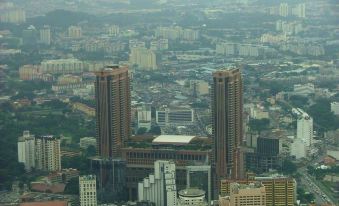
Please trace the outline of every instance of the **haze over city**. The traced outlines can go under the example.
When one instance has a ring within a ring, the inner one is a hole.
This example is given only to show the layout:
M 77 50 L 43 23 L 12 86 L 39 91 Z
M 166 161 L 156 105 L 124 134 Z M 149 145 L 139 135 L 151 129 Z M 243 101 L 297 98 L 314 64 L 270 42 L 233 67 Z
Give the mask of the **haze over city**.
M 245 206 L 334 206 L 339 204 L 339 2 L 334 0 L 81 0 L 0 0 L 0 206 Z

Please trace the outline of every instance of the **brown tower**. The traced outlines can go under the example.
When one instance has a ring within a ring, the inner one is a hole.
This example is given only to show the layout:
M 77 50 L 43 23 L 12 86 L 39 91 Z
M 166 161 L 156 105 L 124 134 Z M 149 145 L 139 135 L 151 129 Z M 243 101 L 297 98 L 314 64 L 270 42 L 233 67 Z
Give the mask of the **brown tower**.
M 243 128 L 242 113 L 243 109 L 242 90 L 242 77 L 239 69 L 234 69 L 230 70 L 222 70 L 213 73 L 212 98 L 212 112 L 213 134 L 214 147 L 213 164 L 214 170 L 215 172 L 216 188 L 219 188 L 220 179 L 238 179 L 242 178 L 243 166 L 242 158 L 240 158 L 240 154 L 241 150 L 240 147 L 243 137 Z
M 130 137 L 130 115 L 131 111 L 130 102 L 130 82 L 127 67 L 112 66 L 103 68 L 101 71 L 95 72 L 96 76 L 95 88 L 96 108 L 97 142 L 97 154 L 103 158 L 121 158 L 121 153 L 120 151 L 123 146 L 125 141 Z

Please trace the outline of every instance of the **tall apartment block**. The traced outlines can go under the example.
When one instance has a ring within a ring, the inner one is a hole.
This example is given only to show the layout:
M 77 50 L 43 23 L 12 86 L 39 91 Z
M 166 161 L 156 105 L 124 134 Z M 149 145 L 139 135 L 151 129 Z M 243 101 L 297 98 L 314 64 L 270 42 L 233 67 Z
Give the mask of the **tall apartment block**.
M 35 139 L 34 135 L 31 135 L 29 131 L 24 131 L 23 134 L 23 136 L 19 137 L 18 142 L 18 162 L 20 162 L 24 164 L 26 172 L 27 171 L 31 171 L 31 169 L 35 167 Z
M 95 86 L 96 112 L 97 138 L 97 152 L 100 157 L 107 158 L 121 158 L 121 149 L 124 145 L 124 141 L 130 137 L 130 117 L 131 113 L 130 98 L 130 81 L 127 67 L 111 66 L 103 69 L 101 71 L 95 72 L 96 77 Z
M 57 171 L 61 170 L 60 139 L 52 136 L 40 136 L 35 138 L 36 162 L 36 168 L 41 170 L 50 171 Z
M 94 175 L 89 175 L 85 176 L 79 176 L 79 188 L 80 202 L 80 206 L 97 206 L 97 202 L 96 183 L 96 176 Z
M 296 191 L 297 184 L 295 180 L 296 179 L 280 176 L 273 176 L 269 177 L 255 177 L 255 180 L 260 182 L 265 186 L 266 192 L 266 205 L 269 206 L 291 206 L 295 205 L 296 201 Z
M 40 43 L 47 45 L 50 45 L 51 43 L 51 30 L 49 26 L 45 25 L 44 27 L 40 29 L 39 34 L 40 32 Z
M 213 165 L 216 178 L 214 182 L 218 191 L 216 191 L 216 196 L 219 192 L 220 179 L 241 179 L 243 176 L 243 160 L 241 157 L 241 151 L 240 147 L 243 139 L 243 124 L 242 115 L 243 109 L 242 86 L 243 88 L 241 74 L 239 69 L 232 69 L 228 70 L 221 70 L 213 73 L 212 98 L 212 122 L 214 147 L 213 156 Z
M 147 201 L 154 202 L 158 206 L 177 206 L 177 200 L 176 177 L 176 168 L 174 162 L 170 161 L 159 160 L 154 163 L 154 174 L 151 174 L 138 184 L 138 201 Z

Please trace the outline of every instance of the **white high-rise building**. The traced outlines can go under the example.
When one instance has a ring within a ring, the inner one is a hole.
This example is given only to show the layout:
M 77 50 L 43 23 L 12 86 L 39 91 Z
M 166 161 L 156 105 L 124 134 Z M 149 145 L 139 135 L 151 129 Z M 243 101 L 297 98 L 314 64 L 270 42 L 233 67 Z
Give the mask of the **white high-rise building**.
M 139 66 L 139 68 L 147 70 L 156 70 L 157 68 L 157 56 L 155 52 L 151 50 L 144 48 L 132 48 L 131 51 L 130 58 L 130 62 L 131 64 L 135 64 Z
M 61 162 L 60 143 L 60 139 L 52 136 L 40 136 L 35 138 L 36 159 L 36 168 L 41 170 L 48 171 L 57 171 L 61 170 Z
M 51 43 L 51 32 L 50 27 L 45 25 L 41 30 L 40 28 L 40 43 L 48 45 L 52 44 Z
M 304 3 L 300 3 L 302 4 L 297 4 L 292 10 L 292 14 L 297 17 L 302 18 L 306 18 L 306 4 Z
M 71 38 L 81 38 L 82 36 L 82 31 L 81 27 L 77 26 L 70 26 L 68 29 L 68 36 Z
M 307 155 L 307 149 L 305 144 L 303 140 L 301 139 L 294 139 L 292 144 L 291 145 L 290 152 L 291 156 L 295 156 L 296 159 L 305 158 Z
M 120 29 L 118 25 L 113 25 L 109 27 L 108 30 L 109 36 L 118 36 L 120 31 Z
M 339 115 L 339 102 L 332 102 L 331 105 L 331 110 L 335 115 Z
M 96 182 L 96 176 L 94 175 L 89 175 L 85 176 L 79 176 L 79 186 L 80 202 L 80 206 L 97 206 L 97 201 Z
M 31 171 L 31 169 L 35 167 L 35 139 L 34 135 L 31 135 L 29 131 L 24 131 L 23 134 L 23 136 L 19 137 L 18 142 L 18 162 L 24 163 L 26 172 L 27 171 Z
M 138 200 L 141 201 L 145 200 L 147 201 L 154 202 L 156 206 L 177 206 L 177 192 L 175 180 L 176 180 L 176 168 L 174 162 L 170 161 L 158 160 L 154 164 L 154 174 L 150 174 L 149 177 L 145 177 L 143 181 L 138 183 Z
M 302 114 L 298 117 L 297 124 L 297 139 L 300 139 L 304 141 L 306 147 L 310 147 L 312 145 L 313 139 L 313 119 L 306 113 L 302 111 Z
M 289 5 L 286 3 L 281 3 L 279 7 L 279 14 L 280 16 L 287 17 L 289 14 Z
M 26 14 L 24 10 L 22 9 L 7 9 L 3 11 L 1 11 L 0 18 L 0 22 L 9 23 L 20 24 L 26 22 Z
M 138 128 L 144 127 L 145 129 L 146 127 L 148 131 L 151 127 L 152 122 L 151 113 L 151 106 L 146 104 L 137 108 L 137 118 Z

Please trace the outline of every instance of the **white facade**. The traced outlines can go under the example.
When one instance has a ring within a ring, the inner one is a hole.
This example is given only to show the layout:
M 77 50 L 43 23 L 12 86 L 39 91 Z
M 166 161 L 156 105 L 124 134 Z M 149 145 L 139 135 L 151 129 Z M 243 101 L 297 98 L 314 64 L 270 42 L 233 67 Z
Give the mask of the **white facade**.
M 4 11 L 0 14 L 0 22 L 11 23 L 18 24 L 26 22 L 26 14 L 24 10 L 20 9 L 8 9 Z
M 18 143 L 18 162 L 24 163 L 26 172 L 27 171 L 31 171 L 31 169 L 35 167 L 35 139 L 34 135 L 30 135 L 29 131 L 24 131 L 22 137 L 19 137 Z
M 310 83 L 306 83 L 308 84 L 295 84 L 294 87 L 294 94 L 297 95 L 306 96 L 310 94 L 314 94 L 315 90 L 314 84 Z
M 80 206 L 97 206 L 97 201 L 96 182 L 96 176 L 94 175 L 89 175 L 85 176 L 79 176 L 79 186 L 80 202 Z
M 154 174 L 150 174 L 149 177 L 145 177 L 143 181 L 138 183 L 138 200 L 140 201 L 147 200 L 151 202 L 154 202 L 156 206 L 177 206 L 177 193 L 175 180 L 176 178 L 176 168 L 174 162 L 170 161 L 157 160 L 154 164 Z
M 173 109 L 167 108 L 160 108 L 160 109 L 156 111 L 156 123 L 160 126 L 171 126 L 169 125 L 178 126 L 192 125 L 195 121 L 194 116 L 194 110 L 189 108 L 171 108 Z
M 295 156 L 296 159 L 305 158 L 307 155 L 307 149 L 305 144 L 303 140 L 299 139 L 295 139 L 291 145 L 290 152 L 291 156 Z
M 36 153 L 36 168 L 41 170 L 48 171 L 57 171 L 61 170 L 61 162 L 60 143 L 60 139 L 56 138 L 52 136 L 43 136 L 39 137 L 36 137 L 35 141 Z
M 279 14 L 280 16 L 287 17 L 289 14 L 289 5 L 286 3 L 281 3 L 279 7 Z
M 298 118 L 297 123 L 297 139 L 299 139 L 303 140 L 306 146 L 306 147 L 310 147 L 312 145 L 313 139 L 313 119 L 306 113 L 302 113 L 302 115 Z
M 199 31 L 190 29 L 184 29 L 178 26 L 174 27 L 158 27 L 155 32 L 155 36 L 158 38 L 173 39 L 171 40 L 178 39 L 190 41 L 194 41 L 198 40 L 199 36 Z
M 109 36 L 118 36 L 120 31 L 120 29 L 118 25 L 114 25 L 110 26 L 108 30 Z
M 51 43 L 51 31 L 49 26 L 45 26 L 41 29 L 40 30 L 40 43 L 48 45 L 52 44 Z
M 207 206 L 206 200 L 205 197 L 205 192 L 202 190 L 193 188 L 190 188 L 186 189 L 179 191 L 178 206 Z
M 77 59 L 58 59 L 56 60 L 45 60 L 41 62 L 41 72 L 45 73 L 60 74 L 64 74 L 79 73 L 83 72 L 84 68 L 84 66 L 83 62 Z
M 82 36 L 82 31 L 81 27 L 75 26 L 70 26 L 68 29 L 68 36 L 71 38 L 81 38 Z
M 331 105 L 331 110 L 335 115 L 339 115 L 339 102 L 332 102 Z
M 298 4 L 293 8 L 292 9 L 292 13 L 291 11 L 292 15 L 293 15 L 300 18 L 306 18 L 306 4 L 304 3 L 300 3 L 302 4 Z
M 131 51 L 130 58 L 130 62 L 131 64 L 135 64 L 139 67 L 146 70 L 156 70 L 157 68 L 157 56 L 154 51 L 146 49 L 147 48 L 142 48 L 136 47 L 138 48 L 132 48 Z
M 139 128 L 143 127 L 148 129 L 148 131 L 151 127 L 152 120 L 151 115 L 151 109 L 149 105 L 145 105 L 141 107 L 138 107 L 137 110 L 137 116 L 138 128 Z

